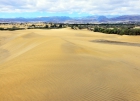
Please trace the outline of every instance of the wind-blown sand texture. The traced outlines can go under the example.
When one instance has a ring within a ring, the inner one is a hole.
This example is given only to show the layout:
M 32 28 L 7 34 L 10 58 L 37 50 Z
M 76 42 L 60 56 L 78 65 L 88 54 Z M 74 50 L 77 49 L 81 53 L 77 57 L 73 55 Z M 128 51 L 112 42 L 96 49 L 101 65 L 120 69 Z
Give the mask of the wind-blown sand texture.
M 111 35 L 99 33 L 92 32 L 84 30 L 85 31 L 67 29 L 63 29 L 43 30 L 35 29 L 37 30 L 1 31 L 0 34 L 0 101 L 140 101 L 140 46 L 139 48 L 140 40 L 140 36 L 127 36 Z

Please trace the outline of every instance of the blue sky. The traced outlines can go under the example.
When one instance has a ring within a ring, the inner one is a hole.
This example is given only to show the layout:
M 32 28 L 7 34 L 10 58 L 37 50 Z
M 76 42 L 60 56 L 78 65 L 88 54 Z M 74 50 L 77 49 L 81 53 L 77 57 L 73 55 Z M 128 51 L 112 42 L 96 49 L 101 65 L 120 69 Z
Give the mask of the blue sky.
M 77 17 L 95 15 L 139 15 L 140 13 L 140 8 L 139 3 L 140 5 L 140 0 L 0 0 L 0 18 L 5 18 L 24 17 L 30 18 L 34 17 L 38 17 L 55 16 L 64 16 Z
M 75 12 L 71 13 L 65 12 L 51 12 L 53 13 L 49 12 L 41 12 L 37 11 L 39 12 L 1 12 L 0 14 L 0 18 L 10 18 L 21 17 L 30 18 L 37 17 L 41 17 L 56 16 L 63 16 L 76 17 L 91 16 L 91 14 L 85 13 L 81 13 Z

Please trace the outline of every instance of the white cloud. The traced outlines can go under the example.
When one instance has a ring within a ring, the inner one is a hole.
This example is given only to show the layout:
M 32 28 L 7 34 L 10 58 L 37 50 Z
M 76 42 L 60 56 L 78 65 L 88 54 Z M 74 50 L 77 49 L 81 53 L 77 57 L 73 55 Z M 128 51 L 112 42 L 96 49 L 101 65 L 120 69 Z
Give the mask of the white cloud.
M 83 12 L 91 14 L 139 14 L 140 8 L 139 3 L 140 5 L 140 0 L 0 0 L 0 12 L 36 12 L 40 11 L 47 12 L 71 12 L 77 12 L 81 13 Z

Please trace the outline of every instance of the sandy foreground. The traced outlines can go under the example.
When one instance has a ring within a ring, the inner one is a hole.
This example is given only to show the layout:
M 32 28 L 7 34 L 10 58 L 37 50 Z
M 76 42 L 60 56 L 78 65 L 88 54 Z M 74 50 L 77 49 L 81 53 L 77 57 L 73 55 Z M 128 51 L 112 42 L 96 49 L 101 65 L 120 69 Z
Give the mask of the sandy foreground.
M 35 30 L 7 31 L 0 31 L 0 101 L 140 101 L 140 36 L 127 36 L 111 35 L 99 33 L 92 32 L 84 30 L 82 31 L 78 30 L 64 29 L 42 30 L 37 29 Z

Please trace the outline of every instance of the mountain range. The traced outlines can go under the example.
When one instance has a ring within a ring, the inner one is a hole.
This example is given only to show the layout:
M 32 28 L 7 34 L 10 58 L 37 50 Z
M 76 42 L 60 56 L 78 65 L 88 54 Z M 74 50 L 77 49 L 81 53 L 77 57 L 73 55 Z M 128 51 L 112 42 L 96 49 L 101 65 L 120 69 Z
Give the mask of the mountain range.
M 0 21 L 1 23 L 6 22 L 45 22 L 60 23 L 113 23 L 128 22 L 140 22 L 140 15 L 124 15 L 120 16 L 109 17 L 105 16 L 94 16 L 78 17 L 73 18 L 75 17 L 61 16 L 44 17 L 28 18 L 21 18 L 23 17 L 17 18 L 0 18 Z

